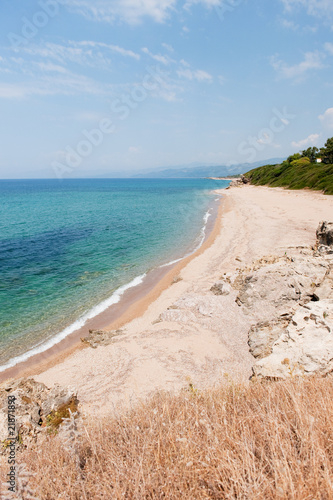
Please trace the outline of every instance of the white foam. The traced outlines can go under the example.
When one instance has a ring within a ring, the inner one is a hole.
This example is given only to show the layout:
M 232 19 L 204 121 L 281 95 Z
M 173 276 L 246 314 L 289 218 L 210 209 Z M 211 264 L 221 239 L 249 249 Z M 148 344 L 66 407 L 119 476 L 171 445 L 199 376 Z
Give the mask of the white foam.
M 129 283 L 119 288 L 108 298 L 93 308 L 72 324 L 46 342 L 41 342 L 23 354 L 13 358 L 5 365 L 0 366 L 0 373 L 16 365 L 27 360 L 33 356 L 44 352 L 60 342 L 67 337 L 67 336 L 83 327 L 88 320 L 93 318 L 103 312 L 111 306 L 119 302 L 123 294 L 129 289 L 141 284 L 146 276 L 146 274 L 144 274 L 135 278 Z M 210 209 L 205 214 L 203 218 L 204 224 L 200 232 L 200 243 L 189 253 L 180 258 L 159 266 L 161 268 L 167 267 L 179 262 L 193 254 L 201 247 L 205 240 L 206 236 L 207 223 L 212 214 Z M 220 199 L 221 198 L 217 198 L 216 201 Z
M 203 218 L 204 224 L 200 232 L 200 241 L 198 245 L 189 253 L 180 258 L 177 259 L 169 262 L 158 267 L 162 268 L 170 266 L 181 261 L 195 253 L 201 247 L 205 240 L 206 236 L 206 231 L 207 225 L 209 218 L 212 215 L 211 210 L 208 210 L 204 216 Z
M 135 278 L 129 283 L 116 290 L 110 297 L 91 309 L 72 324 L 50 339 L 48 341 L 39 343 L 22 355 L 12 358 L 7 364 L 0 366 L 0 372 L 4 371 L 11 368 L 17 364 L 25 361 L 34 355 L 39 354 L 49 349 L 60 342 L 72 333 L 83 327 L 88 320 L 93 318 L 103 312 L 111 306 L 118 303 L 125 292 L 129 289 L 141 284 L 146 276 L 146 274 L 144 274 Z

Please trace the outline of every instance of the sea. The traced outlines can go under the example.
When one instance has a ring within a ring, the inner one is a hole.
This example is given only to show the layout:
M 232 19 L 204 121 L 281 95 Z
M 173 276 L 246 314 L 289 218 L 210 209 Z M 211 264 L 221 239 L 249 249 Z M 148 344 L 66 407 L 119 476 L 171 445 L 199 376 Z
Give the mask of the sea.
M 126 290 L 140 284 L 151 270 L 173 263 L 193 253 L 204 241 L 207 223 L 218 198 L 214 190 L 227 187 L 229 182 L 204 179 L 68 179 L 64 180 L 0 180 L 0 372 L 54 345 L 108 307 L 120 301 Z

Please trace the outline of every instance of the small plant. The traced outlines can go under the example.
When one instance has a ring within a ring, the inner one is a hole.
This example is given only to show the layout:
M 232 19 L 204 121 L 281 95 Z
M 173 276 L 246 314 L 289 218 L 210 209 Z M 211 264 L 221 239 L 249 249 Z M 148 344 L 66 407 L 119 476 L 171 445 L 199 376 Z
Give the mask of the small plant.
M 76 413 L 78 408 L 78 401 L 76 397 L 73 397 L 68 403 L 61 406 L 55 411 L 53 411 L 48 415 L 47 415 L 45 424 L 48 428 L 48 432 L 56 434 L 60 425 L 61 425 L 64 420 L 70 418 L 71 414 Z

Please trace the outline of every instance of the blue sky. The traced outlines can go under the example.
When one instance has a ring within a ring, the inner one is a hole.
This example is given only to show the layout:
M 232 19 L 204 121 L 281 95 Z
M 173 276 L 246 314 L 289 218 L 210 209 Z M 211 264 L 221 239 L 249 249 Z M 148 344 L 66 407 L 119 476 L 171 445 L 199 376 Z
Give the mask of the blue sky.
M 195 163 L 228 165 L 285 156 L 311 145 L 322 145 L 333 133 L 333 0 L 8 0 L 0 2 L 0 138 L 0 177 L 73 177 L 99 175 Z

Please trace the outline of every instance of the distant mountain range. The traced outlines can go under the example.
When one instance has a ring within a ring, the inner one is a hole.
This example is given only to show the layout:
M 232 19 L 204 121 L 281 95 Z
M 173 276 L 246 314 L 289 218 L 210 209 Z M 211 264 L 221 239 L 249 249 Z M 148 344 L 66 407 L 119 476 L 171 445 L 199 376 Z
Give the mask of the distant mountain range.
M 229 166 L 218 165 L 208 166 L 203 166 L 199 164 L 193 164 L 169 168 L 163 169 L 153 169 L 137 174 L 130 176 L 133 178 L 194 178 L 217 177 L 221 177 L 241 174 L 258 167 L 269 164 L 278 164 L 285 160 L 285 158 L 271 158 L 271 159 L 250 163 L 245 163 Z

